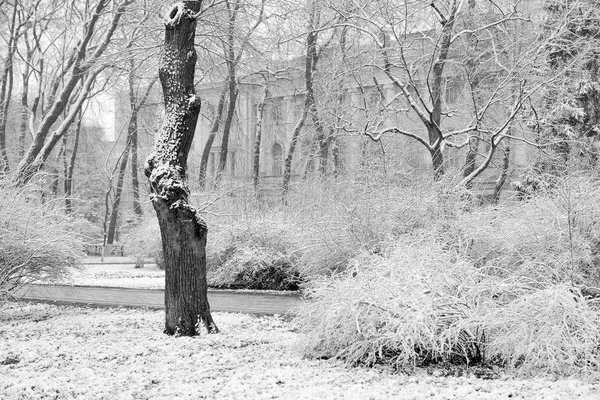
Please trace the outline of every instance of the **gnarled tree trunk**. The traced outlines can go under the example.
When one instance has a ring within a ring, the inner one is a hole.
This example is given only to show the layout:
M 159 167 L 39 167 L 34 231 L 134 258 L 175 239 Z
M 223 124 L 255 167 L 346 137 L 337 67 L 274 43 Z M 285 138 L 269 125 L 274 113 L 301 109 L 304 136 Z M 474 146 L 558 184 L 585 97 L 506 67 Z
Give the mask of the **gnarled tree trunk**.
M 163 90 L 166 115 L 160 134 L 155 144 L 155 150 L 147 159 L 145 169 L 151 188 L 151 200 L 157 215 L 161 232 L 165 271 L 165 296 L 166 316 L 164 333 L 191 336 L 198 334 L 200 324 L 204 325 L 209 333 L 216 333 L 218 329 L 212 318 L 207 298 L 206 261 L 205 251 L 207 235 L 207 226 L 193 207 L 189 206 L 188 199 L 190 194 L 186 179 L 187 160 L 197 122 L 201 102 L 194 91 L 194 75 L 197 56 L 194 47 L 196 17 L 201 5 L 201 1 L 185 1 L 171 6 L 165 18 L 165 43 L 159 70 L 159 75 Z

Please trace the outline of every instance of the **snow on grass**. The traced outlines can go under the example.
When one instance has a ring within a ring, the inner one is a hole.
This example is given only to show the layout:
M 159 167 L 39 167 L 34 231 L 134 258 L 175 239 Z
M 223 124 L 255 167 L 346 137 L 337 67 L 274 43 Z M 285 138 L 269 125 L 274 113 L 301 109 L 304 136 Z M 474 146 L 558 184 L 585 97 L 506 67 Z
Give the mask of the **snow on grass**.
M 133 263 L 128 264 L 120 263 L 100 263 L 98 264 L 84 264 L 82 270 L 73 272 L 72 276 L 67 280 L 60 283 L 89 286 L 117 287 L 147 289 L 163 289 L 165 272 L 157 268 L 155 264 L 146 264 L 144 268 L 140 268 L 136 269 Z
M 297 336 L 291 324 L 281 316 L 259 317 L 242 314 L 214 313 L 214 317 L 222 332 L 216 335 L 207 335 L 191 338 L 175 338 L 161 334 L 164 312 L 138 309 L 100 309 L 58 306 L 43 304 L 10 304 L 0 310 L 0 399 L 240 399 L 424 399 L 487 399 L 512 398 L 541 399 L 600 399 L 600 385 L 573 380 L 550 381 L 544 380 L 480 380 L 473 377 L 440 378 L 420 372 L 410 376 L 394 373 L 388 369 L 345 368 L 340 364 L 322 360 L 305 360 L 292 350 Z

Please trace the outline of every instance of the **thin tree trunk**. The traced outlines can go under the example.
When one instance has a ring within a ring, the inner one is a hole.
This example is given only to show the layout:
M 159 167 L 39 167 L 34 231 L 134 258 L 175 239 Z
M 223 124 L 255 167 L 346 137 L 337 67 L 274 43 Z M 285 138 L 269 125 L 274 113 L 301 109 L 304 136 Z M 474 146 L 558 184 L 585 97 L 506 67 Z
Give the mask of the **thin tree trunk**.
M 214 118 L 202 155 L 201 159 L 199 177 L 199 183 L 201 188 L 204 189 L 206 186 L 206 180 L 207 168 L 211 149 L 215 138 L 217 133 L 218 133 L 223 112 L 226 97 L 229 84 L 227 80 L 220 95 L 215 117 Z
M 207 226 L 195 209 L 189 205 L 188 200 L 190 193 L 186 179 L 187 160 L 194 135 L 200 109 L 200 101 L 194 90 L 194 75 L 197 56 L 194 47 L 196 20 L 201 5 L 200 1 L 185 1 L 171 6 L 165 21 L 165 45 L 159 69 L 159 75 L 163 90 L 166 114 L 163 126 L 155 144 L 155 150 L 146 160 L 145 173 L 150 183 L 152 203 L 156 211 L 161 233 L 165 270 L 165 334 L 193 336 L 197 334 L 199 325 L 203 324 L 210 333 L 219 331 L 212 318 L 207 297 L 206 266 L 206 252 Z
M 75 136 L 71 156 L 68 165 L 67 173 L 65 179 L 65 207 L 67 215 L 72 213 L 73 180 L 76 159 L 79 143 L 82 121 L 82 113 L 80 109 L 78 119 L 75 130 Z
M 130 152 L 131 144 L 128 137 L 126 145 L 121 157 L 121 162 L 119 168 L 116 187 L 115 190 L 115 194 L 111 209 L 111 213 L 107 233 L 106 244 L 111 245 L 114 243 L 117 223 L 122 193 L 125 174 Z
M 143 96 L 138 100 L 135 91 L 135 87 L 134 83 L 135 79 L 133 72 L 134 72 L 133 58 L 130 58 L 130 71 L 128 79 L 129 83 L 129 96 L 131 112 L 130 119 L 128 125 L 127 142 L 130 146 L 131 156 L 132 191 L 133 191 L 133 210 L 137 217 L 141 217 L 143 213 L 141 206 L 138 173 L 138 149 L 139 145 L 138 138 L 138 121 L 139 113 L 149 97 L 156 80 L 155 78 L 149 83 Z
M 444 162 L 444 157 L 441 146 L 435 146 L 433 150 L 430 151 L 432 161 L 433 171 L 433 177 L 435 181 L 439 181 L 443 177 L 445 173 Z
M 300 132 L 305 123 L 308 113 L 308 109 L 305 105 L 301 116 L 294 128 L 287 155 L 284 163 L 283 184 L 283 201 L 285 204 L 289 190 L 289 186 L 291 179 L 292 168 L 293 158 L 297 144 Z
M 51 180 L 50 189 L 51 198 L 56 198 L 57 194 L 58 194 L 59 182 L 59 172 L 57 168 L 53 167 L 48 167 L 48 174 Z M 60 154 L 59 157 L 60 159 Z
M 111 22 L 98 43 L 94 43 L 92 51 L 88 48 L 93 40 L 97 23 L 105 13 L 105 9 L 113 3 L 109 0 L 98 0 L 87 23 L 80 39 L 70 55 L 67 64 L 70 70 L 64 77 L 64 84 L 52 99 L 37 128 L 31 143 L 20 162 L 16 173 L 13 178 L 14 186 L 24 186 L 44 164 L 49 154 L 64 133 L 63 127 L 68 128 L 70 123 L 63 122 L 59 128 L 53 133 L 48 141 L 46 140 L 53 126 L 65 109 L 73 102 L 78 102 L 82 95 L 81 91 L 77 94 L 74 92 L 82 76 L 87 73 L 94 76 L 107 65 L 98 66 L 93 62 L 99 59 L 106 49 L 118 25 L 120 18 L 124 13 L 126 7 L 129 3 L 125 2 L 115 5 Z M 88 93 L 83 93 L 84 99 L 91 89 L 91 85 L 85 86 L 80 90 L 88 90 Z M 77 96 L 77 100 L 72 99 Z
M 465 157 L 465 161 L 463 169 L 463 177 L 467 177 L 475 170 L 476 164 L 476 160 L 479 150 L 480 138 L 477 136 L 473 136 L 469 138 L 469 148 L 467 153 Z M 466 187 L 470 190 L 471 183 Z
M 20 160 L 23 157 L 25 152 L 25 142 L 27 131 L 27 125 L 29 118 L 28 101 L 29 79 L 29 64 L 26 64 L 25 69 L 22 75 L 22 88 L 20 102 L 21 111 L 20 118 L 19 130 L 18 143 L 18 156 Z
M 142 217 L 143 211 L 141 204 L 140 195 L 140 189 L 138 173 L 139 164 L 138 159 L 138 149 L 139 145 L 138 140 L 138 134 L 137 129 L 131 134 L 131 167 L 132 181 L 133 203 L 133 211 L 137 217 Z
M 138 119 L 139 112 L 147 99 L 156 80 L 151 81 L 143 97 L 138 101 L 135 92 L 133 70 L 133 62 L 131 59 L 129 79 L 129 96 L 131 111 L 127 132 L 125 148 L 120 159 L 115 195 L 111 209 L 111 213 L 107 235 L 107 244 L 113 244 L 116 236 L 116 228 L 122 195 L 125 176 L 129 157 L 129 153 L 133 151 L 134 146 L 136 150 L 135 164 L 133 168 L 133 176 L 137 184 L 138 193 L 137 204 L 138 210 L 135 215 L 141 215 L 141 206 L 139 200 L 139 182 L 137 182 L 137 141 Z M 134 212 L 136 206 L 135 189 L 134 191 Z
M 471 99 L 473 103 L 473 108 L 477 110 L 477 91 L 480 81 L 478 72 L 479 62 L 472 54 L 475 49 L 477 41 L 472 40 L 473 33 L 467 33 L 466 36 L 469 44 L 467 53 L 465 54 L 466 60 L 465 62 L 471 88 Z M 477 158 L 479 152 L 480 138 L 478 133 L 477 136 L 473 136 L 469 138 L 469 149 L 465 159 L 463 170 L 463 179 L 475 171 Z M 468 0 L 468 10 L 464 19 L 465 26 L 469 29 L 474 28 L 477 17 L 475 10 L 476 4 L 475 0 Z M 467 189 L 471 189 L 472 182 L 468 182 Z
M 332 159 L 334 168 L 333 173 L 335 178 L 337 179 L 340 175 L 342 171 L 342 165 L 339 144 L 337 137 L 333 136 L 331 145 Z
M 216 177 L 216 182 L 219 183 L 225 171 L 229 147 L 229 140 L 233 118 L 235 114 L 236 103 L 238 94 L 238 88 L 236 74 L 237 61 L 235 53 L 235 35 L 236 37 L 235 27 L 237 15 L 239 8 L 239 2 L 232 5 L 229 1 L 225 1 L 229 16 L 228 21 L 227 48 L 226 62 L 228 67 L 228 78 L 229 84 L 228 89 L 229 93 L 228 110 L 224 124 L 219 161 Z
M 33 143 L 19 165 L 19 170 L 13 179 L 14 183 L 18 186 L 23 185 L 29 181 L 37 171 L 41 169 L 52 152 L 55 146 L 66 133 L 71 125 L 75 120 L 93 85 L 97 76 L 102 70 L 102 66 L 98 69 L 89 73 L 78 93 L 78 97 L 74 101 L 64 119 L 56 130 L 49 136 L 47 141 L 42 141 L 41 148 L 37 150 L 37 156 L 31 160 L 28 159 L 31 154 L 32 147 L 36 147 Z M 45 140 L 48 135 L 43 135 Z M 37 140 L 34 137 L 34 142 Z
M 0 81 L 0 173 L 8 173 L 10 170 L 8 154 L 6 144 L 6 131 L 8 116 L 8 111 L 12 93 L 13 58 L 15 54 L 18 35 L 18 30 L 16 17 L 18 4 L 15 2 L 12 12 L 11 22 L 9 27 L 10 31 L 8 45 L 8 52 L 5 59 Z
M 261 103 L 258 104 L 256 126 L 256 133 L 254 146 L 253 167 L 253 184 L 256 196 L 258 194 L 259 177 L 260 169 L 260 156 L 262 133 L 263 118 L 264 114 L 265 105 L 269 95 L 268 85 L 265 81 L 263 92 L 263 97 Z
M 501 171 L 499 176 L 496 181 L 493 195 L 492 200 L 493 204 L 497 204 L 499 202 L 502 189 L 506 181 L 508 173 L 510 162 L 510 153 L 511 149 L 509 145 L 506 145 L 503 151 L 503 163 Z
M 231 85 L 229 90 L 229 99 L 228 110 L 224 124 L 221 142 L 221 147 L 218 167 L 217 170 L 216 178 L 217 184 L 221 180 L 223 175 L 225 172 L 228 153 L 229 145 L 229 139 L 234 115 L 235 115 L 236 102 L 238 94 L 237 83 L 236 81 L 233 85 L 233 92 Z
M 309 32 L 307 36 L 307 52 L 305 58 L 305 83 L 306 89 L 302 114 L 294 128 L 287 155 L 284 163 L 283 186 L 283 202 L 287 202 L 287 195 L 289 191 L 289 186 L 291 178 L 293 159 L 299 136 L 304 125 L 311 105 L 314 105 L 314 96 L 313 77 L 316 69 L 317 53 L 317 40 L 318 36 L 316 16 L 316 8 L 313 2 L 309 24 Z

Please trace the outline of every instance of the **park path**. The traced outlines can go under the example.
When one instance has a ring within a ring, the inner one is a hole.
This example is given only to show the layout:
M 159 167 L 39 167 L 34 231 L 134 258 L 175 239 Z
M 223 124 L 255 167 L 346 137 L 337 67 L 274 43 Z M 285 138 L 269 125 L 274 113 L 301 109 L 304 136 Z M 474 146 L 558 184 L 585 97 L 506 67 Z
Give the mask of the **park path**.
M 150 308 L 164 308 L 164 289 L 142 289 L 116 288 L 88 286 L 50 285 L 37 285 L 31 284 L 16 292 L 16 296 L 24 300 L 30 300 L 90 305 L 113 306 L 145 307 Z M 301 305 L 303 300 L 296 294 L 279 294 L 236 291 L 222 291 L 208 290 L 208 298 L 212 311 L 239 312 L 257 314 L 284 314 L 290 312 Z

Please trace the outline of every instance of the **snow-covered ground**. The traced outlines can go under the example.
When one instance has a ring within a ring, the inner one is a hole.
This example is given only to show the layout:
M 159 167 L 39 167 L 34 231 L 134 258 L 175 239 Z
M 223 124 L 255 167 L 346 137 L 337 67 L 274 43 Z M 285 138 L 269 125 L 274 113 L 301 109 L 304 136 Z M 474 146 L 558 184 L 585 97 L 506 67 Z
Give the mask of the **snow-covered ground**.
M 68 283 L 76 285 L 94 286 L 115 287 L 138 288 L 151 289 L 164 288 L 164 271 L 157 268 L 155 264 L 147 262 L 143 268 L 136 269 L 133 263 L 125 264 L 120 260 L 116 258 L 111 258 L 105 263 L 85 264 L 82 270 L 73 273 L 71 279 L 61 283 Z M 116 261 L 122 262 L 118 263 Z
M 297 335 L 284 317 L 259 317 L 241 314 L 215 313 L 214 317 L 221 330 L 220 334 L 186 338 L 169 337 L 161 333 L 163 312 L 137 309 L 97 309 L 34 304 L 9 304 L 0 309 L 0 399 L 297 399 L 499 399 L 503 398 L 540 399 L 600 399 L 600 385 L 572 379 L 552 381 L 543 379 L 527 380 L 508 378 L 483 380 L 472 377 L 434 377 L 422 371 L 410 376 L 395 373 L 386 369 L 348 369 L 332 361 L 302 359 L 293 349 Z

